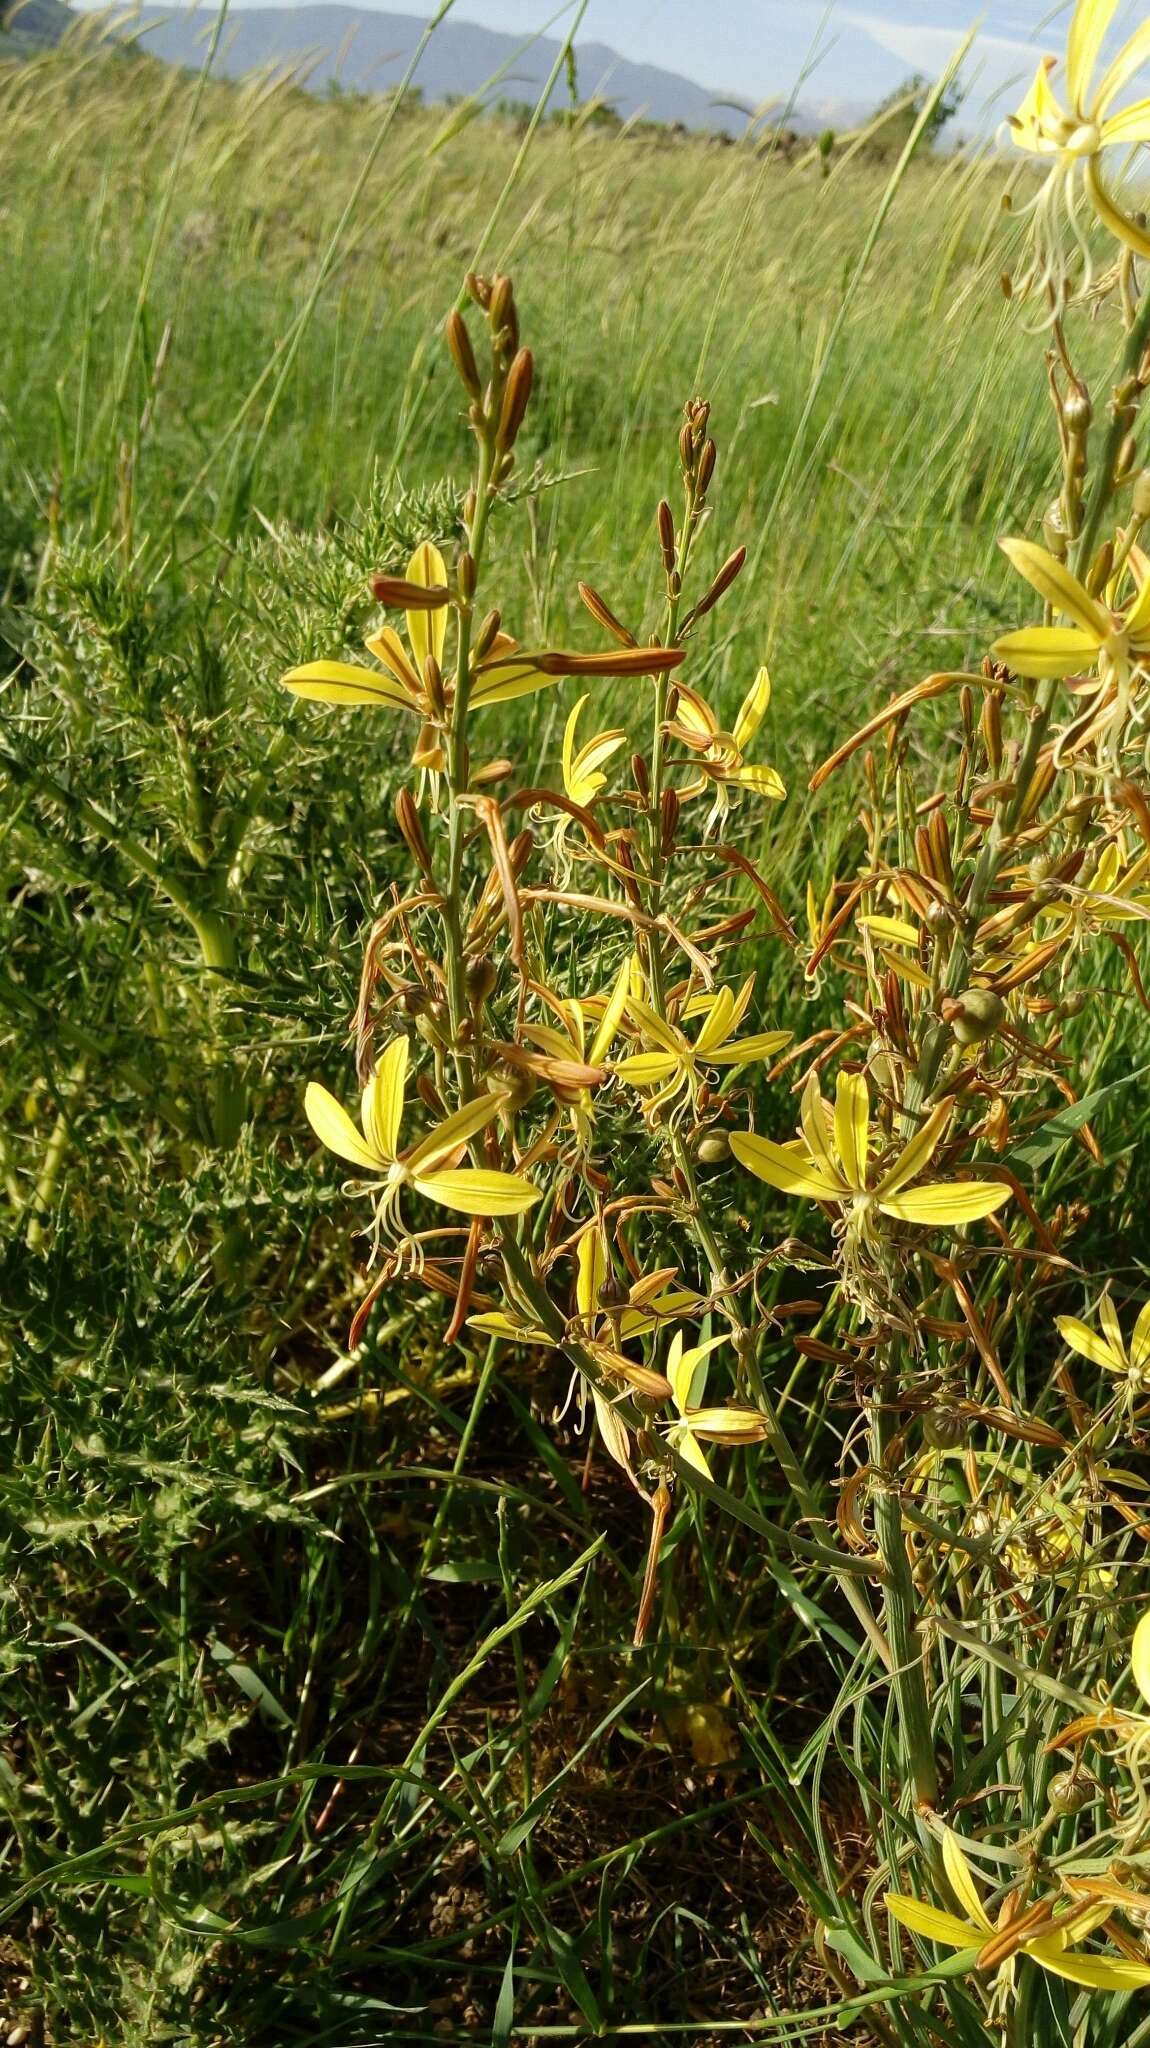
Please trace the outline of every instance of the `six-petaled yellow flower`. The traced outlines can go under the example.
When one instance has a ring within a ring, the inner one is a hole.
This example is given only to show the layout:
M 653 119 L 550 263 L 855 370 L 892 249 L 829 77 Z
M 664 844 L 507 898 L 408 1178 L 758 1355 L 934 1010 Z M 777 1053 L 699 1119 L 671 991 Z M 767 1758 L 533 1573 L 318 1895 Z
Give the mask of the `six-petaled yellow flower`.
M 1121 1992 L 1150 1986 L 1150 1964 L 1120 1956 L 1080 1952 L 1078 1946 L 1110 1918 L 1113 1908 L 1111 1900 L 1091 1897 L 1060 1916 L 1052 1910 L 1042 1930 L 1010 1947 L 1008 1919 L 996 1927 L 989 1917 L 965 1853 L 952 1830 L 943 1829 L 942 1856 L 947 1879 L 966 1917 L 945 1911 L 916 1898 L 894 1893 L 883 1895 L 888 1913 L 916 1934 L 955 1950 L 971 1951 L 970 1968 L 979 1967 L 981 1954 L 990 1950 L 985 1967 L 992 1967 L 995 1950 L 1007 1950 L 998 1968 L 1011 1973 L 1017 1956 L 1026 1957 L 1053 1975 L 1090 1989 Z
M 300 698 L 341 706 L 374 706 L 409 712 L 420 720 L 420 731 L 413 758 L 415 765 L 439 771 L 444 765 L 443 736 L 451 710 L 452 684 L 442 677 L 450 606 L 446 597 L 442 604 L 406 611 L 407 649 L 394 628 L 386 624 L 367 638 L 366 647 L 379 663 L 379 671 L 339 661 L 319 660 L 291 669 L 281 678 L 285 687 Z M 555 679 L 534 666 L 531 655 L 520 653 L 514 640 L 501 632 L 472 673 L 469 701 L 472 710 L 506 702 L 548 686 Z M 406 582 L 427 590 L 447 589 L 447 571 L 442 555 L 432 542 L 421 543 L 407 566 Z
M 909 1185 L 919 1180 L 942 1140 L 953 1111 L 950 1102 L 937 1105 L 914 1136 L 885 1169 L 871 1154 L 869 1091 L 864 1076 L 839 1073 L 833 1110 L 822 1096 L 814 1073 L 808 1080 L 801 1102 L 802 1139 L 781 1145 L 751 1132 L 731 1134 L 732 1153 L 743 1166 L 780 1192 L 839 1205 L 863 1223 L 873 1211 L 910 1223 L 952 1225 L 971 1222 L 992 1214 L 1009 1199 L 1009 1188 L 999 1183 L 972 1180 Z
M 1117 9 L 1118 0 L 1077 0 L 1068 35 L 1065 77 L 1066 106 L 1061 103 L 1050 84 L 1054 60 L 1045 58 L 1022 105 L 1007 121 L 1014 145 L 1047 166 L 1047 176 L 1030 207 L 1036 242 L 1036 263 L 1031 283 L 1038 289 L 1052 291 L 1057 306 L 1065 295 L 1066 277 L 1062 213 L 1081 247 L 1083 241 L 1076 217 L 1082 190 L 1101 223 L 1124 245 L 1142 256 L 1150 255 L 1150 235 L 1140 220 L 1117 200 L 1102 178 L 1101 152 L 1116 145 L 1127 148 L 1150 141 L 1150 99 L 1142 98 L 1114 113 L 1114 102 L 1150 56 L 1150 21 L 1142 22 L 1104 69 L 1100 64 L 1102 46 Z
M 387 1046 L 361 1096 L 361 1131 L 338 1101 L 319 1083 L 310 1083 L 305 1094 L 305 1113 L 318 1139 L 341 1159 L 384 1181 L 383 1207 L 393 1210 L 404 1190 L 410 1189 L 434 1202 L 464 1214 L 482 1217 L 522 1213 L 540 1199 L 540 1191 L 520 1175 L 458 1165 L 466 1144 L 495 1117 L 508 1099 L 505 1095 L 487 1094 L 461 1106 L 415 1146 L 401 1153 L 398 1148 L 407 1073 L 408 1041 L 398 1037 Z
M 737 714 L 732 733 L 725 733 L 712 709 L 698 692 L 682 684 L 678 685 L 676 715 L 667 728 L 669 735 L 688 748 L 699 771 L 698 779 L 680 792 L 684 798 L 695 796 L 712 786 L 716 794 L 712 820 L 726 812 L 730 790 L 747 790 L 779 801 L 786 797 L 786 787 L 776 770 L 766 763 L 749 763 L 745 757 L 770 704 L 771 684 L 768 669 L 761 667 Z
M 1056 1324 L 1059 1334 L 1068 1346 L 1090 1362 L 1127 1380 L 1136 1390 L 1150 1383 L 1150 1302 L 1144 1305 L 1135 1320 L 1129 1346 L 1125 1343 L 1117 1313 L 1109 1296 L 1103 1296 L 1099 1306 L 1100 1334 L 1078 1318 L 1071 1316 L 1057 1317 Z
M 792 1035 L 787 1031 L 770 1031 L 737 1038 L 733 1036 L 746 1015 L 754 990 L 754 976 L 749 976 L 737 994 L 729 987 L 690 998 L 682 1014 L 686 1022 L 701 1014 L 704 1019 L 693 1041 L 674 1023 L 664 1020 L 641 999 L 630 997 L 626 1009 L 651 1049 L 630 1055 L 616 1063 L 616 1074 L 632 1085 L 657 1091 L 650 1097 L 649 1107 L 662 1107 L 686 1090 L 693 1099 L 704 1077 L 700 1069 L 747 1064 L 763 1060 L 782 1048 Z

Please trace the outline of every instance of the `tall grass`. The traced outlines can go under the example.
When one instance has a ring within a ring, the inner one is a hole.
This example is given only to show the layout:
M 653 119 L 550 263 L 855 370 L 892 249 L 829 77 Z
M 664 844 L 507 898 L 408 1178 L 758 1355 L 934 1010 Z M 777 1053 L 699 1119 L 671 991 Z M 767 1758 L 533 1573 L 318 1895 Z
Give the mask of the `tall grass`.
M 874 1914 L 863 1784 L 880 1782 L 892 1732 L 874 1713 L 847 1610 L 748 1528 L 679 1507 L 651 1646 L 626 1649 L 640 1560 L 621 1491 L 574 1431 L 558 1372 L 441 1344 L 441 1318 L 404 1295 L 351 1356 L 344 1335 L 364 1279 L 347 1265 L 345 1201 L 302 1141 L 301 1086 L 341 1058 L 363 928 L 401 870 L 387 816 L 397 762 L 388 733 L 286 707 L 274 680 L 287 664 L 355 641 L 371 570 L 398 567 L 457 485 L 458 393 L 434 337 L 484 236 L 491 265 L 514 266 L 541 373 L 520 467 L 536 477 L 495 542 L 523 637 L 577 640 L 576 575 L 654 606 L 649 527 L 684 398 L 705 391 L 721 446 L 722 548 L 745 541 L 754 560 L 695 659 L 695 680 L 729 711 L 763 659 L 776 676 L 770 748 L 793 790 L 768 856 L 792 912 L 858 840 L 852 784 L 813 813 L 801 790 L 829 743 L 901 681 L 973 659 L 1006 612 L 995 535 L 1029 523 L 1053 485 L 1030 341 L 1003 315 L 998 170 L 958 160 L 910 165 L 863 274 L 856 267 L 891 167 L 738 148 L 545 125 L 507 188 L 523 136 L 506 122 L 311 99 L 282 79 L 208 86 L 85 43 L 0 71 L 0 384 L 5 928 L 3 1170 L 13 1221 L 4 1259 L 5 1800 L 10 1820 L 0 2013 L 49 2041 L 316 2043 L 589 2038 L 974 2041 L 975 2014 L 921 2034 L 887 1993 L 858 1991 Z M 1097 1123 L 1126 1164 L 1097 1245 L 1089 1213 L 1104 1184 L 1068 1142 L 1046 1161 L 1046 1204 L 1064 1203 L 1098 1269 L 1138 1258 L 1144 1119 L 1123 1093 Z M 1008 1660 L 973 1667 L 957 1642 L 945 1683 L 969 1692 L 1009 1782 L 1033 1750 L 1032 1696 Z M 847 1419 L 781 1333 L 774 1365 L 783 1409 L 829 1504 Z M 1097 1086 L 1144 1065 L 1136 1005 L 1121 999 L 1079 1025 Z M 500 738 L 534 777 L 555 762 L 562 709 L 540 701 Z M 759 1521 L 787 1521 L 787 1491 L 769 1461 L 749 1459 L 743 1495 Z M 1082 1610 L 1078 1691 L 1088 1690 L 1106 1645 L 1106 1617 Z M 771 957 L 764 1003 L 800 1028 L 806 999 Z M 1012 1609 L 986 1568 L 969 1595 L 1008 1632 Z M 898 1816 L 886 1813 L 882 1850 L 898 1862 Z M 1147 2032 L 1119 2014 L 1114 2048 Z M 835 1684 L 811 1650 L 835 1645 Z

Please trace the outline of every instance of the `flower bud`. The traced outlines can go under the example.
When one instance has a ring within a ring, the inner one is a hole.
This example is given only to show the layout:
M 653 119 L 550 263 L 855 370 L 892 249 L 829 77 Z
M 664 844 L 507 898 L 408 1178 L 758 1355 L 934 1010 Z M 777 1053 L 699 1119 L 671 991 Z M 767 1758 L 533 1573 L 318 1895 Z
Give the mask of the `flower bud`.
M 462 382 L 470 398 L 474 401 L 480 401 L 482 394 L 482 384 L 466 324 L 458 311 L 454 310 L 449 314 L 446 326 L 446 338 L 453 361 Z
M 476 304 L 486 311 L 490 305 L 492 287 L 488 280 L 474 273 L 468 273 L 465 280 L 466 289 Z
M 497 449 L 508 452 L 514 444 L 522 424 L 530 397 L 533 380 L 533 358 L 530 350 L 520 349 L 512 362 L 504 389 L 497 435 Z
M 417 866 L 428 880 L 432 878 L 432 858 L 415 801 L 409 789 L 400 789 L 395 800 L 395 813 L 400 832 Z
M 661 801 L 660 835 L 662 852 L 666 855 L 673 851 L 680 813 L 680 800 L 676 791 L 672 788 L 666 788 L 663 793 Z
M 705 495 L 714 472 L 717 456 L 717 449 L 713 440 L 708 439 L 704 445 L 698 471 L 698 481 L 697 486 L 700 497 Z
M 473 652 L 475 660 L 482 661 L 490 651 L 499 633 L 501 625 L 501 613 L 496 609 L 492 609 L 481 622 L 475 640 Z
M 676 545 L 673 513 L 666 499 L 660 501 L 657 512 L 657 527 L 664 568 L 669 575 L 676 568 Z
M 650 784 L 646 761 L 640 753 L 634 753 L 631 759 L 631 769 L 639 795 L 645 803 L 649 800 L 650 792 Z
M 746 547 L 739 547 L 724 563 L 704 596 L 694 608 L 692 615 L 694 619 L 701 618 L 715 606 L 737 578 L 746 560 Z
M 577 586 L 581 600 L 594 618 L 623 646 L 632 647 L 636 645 L 635 637 L 625 625 L 616 617 L 600 594 L 589 584 L 581 581 Z
M 468 603 L 473 598 L 476 585 L 476 564 L 470 552 L 465 550 L 460 555 L 457 566 L 457 577 L 460 596 Z
M 1134 479 L 1132 498 L 1132 508 L 1135 516 L 1140 522 L 1150 518 L 1150 469 L 1143 468 Z

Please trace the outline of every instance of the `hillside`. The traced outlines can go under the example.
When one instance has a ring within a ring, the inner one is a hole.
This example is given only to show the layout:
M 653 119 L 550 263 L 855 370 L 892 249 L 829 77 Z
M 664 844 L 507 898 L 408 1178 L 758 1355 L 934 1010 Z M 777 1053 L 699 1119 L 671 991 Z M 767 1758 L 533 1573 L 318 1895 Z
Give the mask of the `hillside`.
M 0 51 L 10 51 L 12 47 L 33 49 L 53 46 L 59 42 L 74 18 L 70 9 L 58 0 L 21 0 L 12 5 L 0 4 Z
M 251 7 L 235 11 L 226 26 L 215 69 L 224 76 L 235 77 L 270 66 L 304 66 L 308 87 L 322 93 L 335 81 L 346 90 L 381 92 L 400 83 L 424 27 L 421 17 L 327 4 L 296 7 Z M 562 48 L 553 38 L 541 37 L 531 41 L 450 17 L 438 28 L 421 60 L 416 81 L 426 100 L 440 101 L 483 93 L 490 98 L 535 103 Z M 603 43 L 579 44 L 576 55 L 577 100 L 602 97 L 623 120 L 637 115 L 702 131 L 742 134 L 753 108 L 735 105 L 735 96 L 720 98 L 685 77 L 656 66 L 630 62 Z M 180 66 L 199 66 L 215 20 L 210 7 L 175 10 L 145 6 L 122 28 L 152 53 Z M 573 104 L 565 69 L 551 95 L 556 108 Z

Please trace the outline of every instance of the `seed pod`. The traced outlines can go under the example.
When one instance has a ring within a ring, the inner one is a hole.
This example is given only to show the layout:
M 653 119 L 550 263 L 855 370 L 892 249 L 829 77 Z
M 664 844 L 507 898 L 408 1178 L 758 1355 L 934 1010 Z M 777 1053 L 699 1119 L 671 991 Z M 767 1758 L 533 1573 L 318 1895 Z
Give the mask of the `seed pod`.
M 482 385 L 474 353 L 466 324 L 458 311 L 454 310 L 449 314 L 446 326 L 446 338 L 452 358 L 462 383 L 473 401 L 480 401 L 482 394 Z
M 492 992 L 496 984 L 497 972 L 495 965 L 488 957 L 470 962 L 465 977 L 468 996 L 474 1008 L 478 1009 Z
M 924 1439 L 929 1447 L 936 1450 L 949 1450 L 959 1447 L 966 1439 L 968 1426 L 966 1419 L 958 1408 L 947 1403 L 940 1403 L 922 1415 L 922 1427 Z
M 1069 538 L 1063 505 L 1060 498 L 1055 498 L 1048 506 L 1043 519 L 1043 539 L 1049 551 L 1058 560 L 1065 560 L 1068 552 Z
M 710 1165 L 720 1164 L 730 1157 L 730 1143 L 729 1134 L 723 1129 L 713 1128 L 702 1135 L 698 1140 L 695 1147 L 696 1156 L 701 1164 Z
M 607 1311 L 625 1306 L 629 1299 L 629 1291 L 622 1281 L 612 1272 L 608 1272 L 597 1291 L 597 1299 L 600 1306 Z
M 1058 1773 L 1052 1778 L 1048 1787 L 1048 1800 L 1052 1811 L 1061 1816 L 1069 1816 L 1077 1814 L 1098 1797 L 1098 1784 L 1089 1773 L 1081 1770 L 1071 1770 Z
M 1006 1006 L 1001 996 L 988 988 L 970 987 L 959 998 L 946 1000 L 941 1006 L 944 1019 L 949 1023 L 954 1037 L 960 1045 L 971 1045 L 988 1039 L 999 1029 L 1006 1016 Z
M 499 451 L 510 451 L 522 425 L 531 393 L 534 372 L 533 357 L 529 349 L 520 349 L 511 364 L 504 390 L 496 442 Z
M 529 1103 L 536 1092 L 537 1082 L 530 1072 L 516 1068 L 507 1063 L 497 1062 L 484 1077 L 484 1085 L 490 1093 L 507 1098 L 507 1109 L 521 1109 Z
M 1066 426 L 1071 434 L 1079 437 L 1086 433 L 1093 421 L 1093 410 L 1088 391 L 1084 385 L 1079 385 L 1068 393 L 1063 403 L 1063 415 Z
M 1140 522 L 1150 518 L 1150 469 L 1141 469 L 1133 483 L 1132 507 L 1135 516 Z

